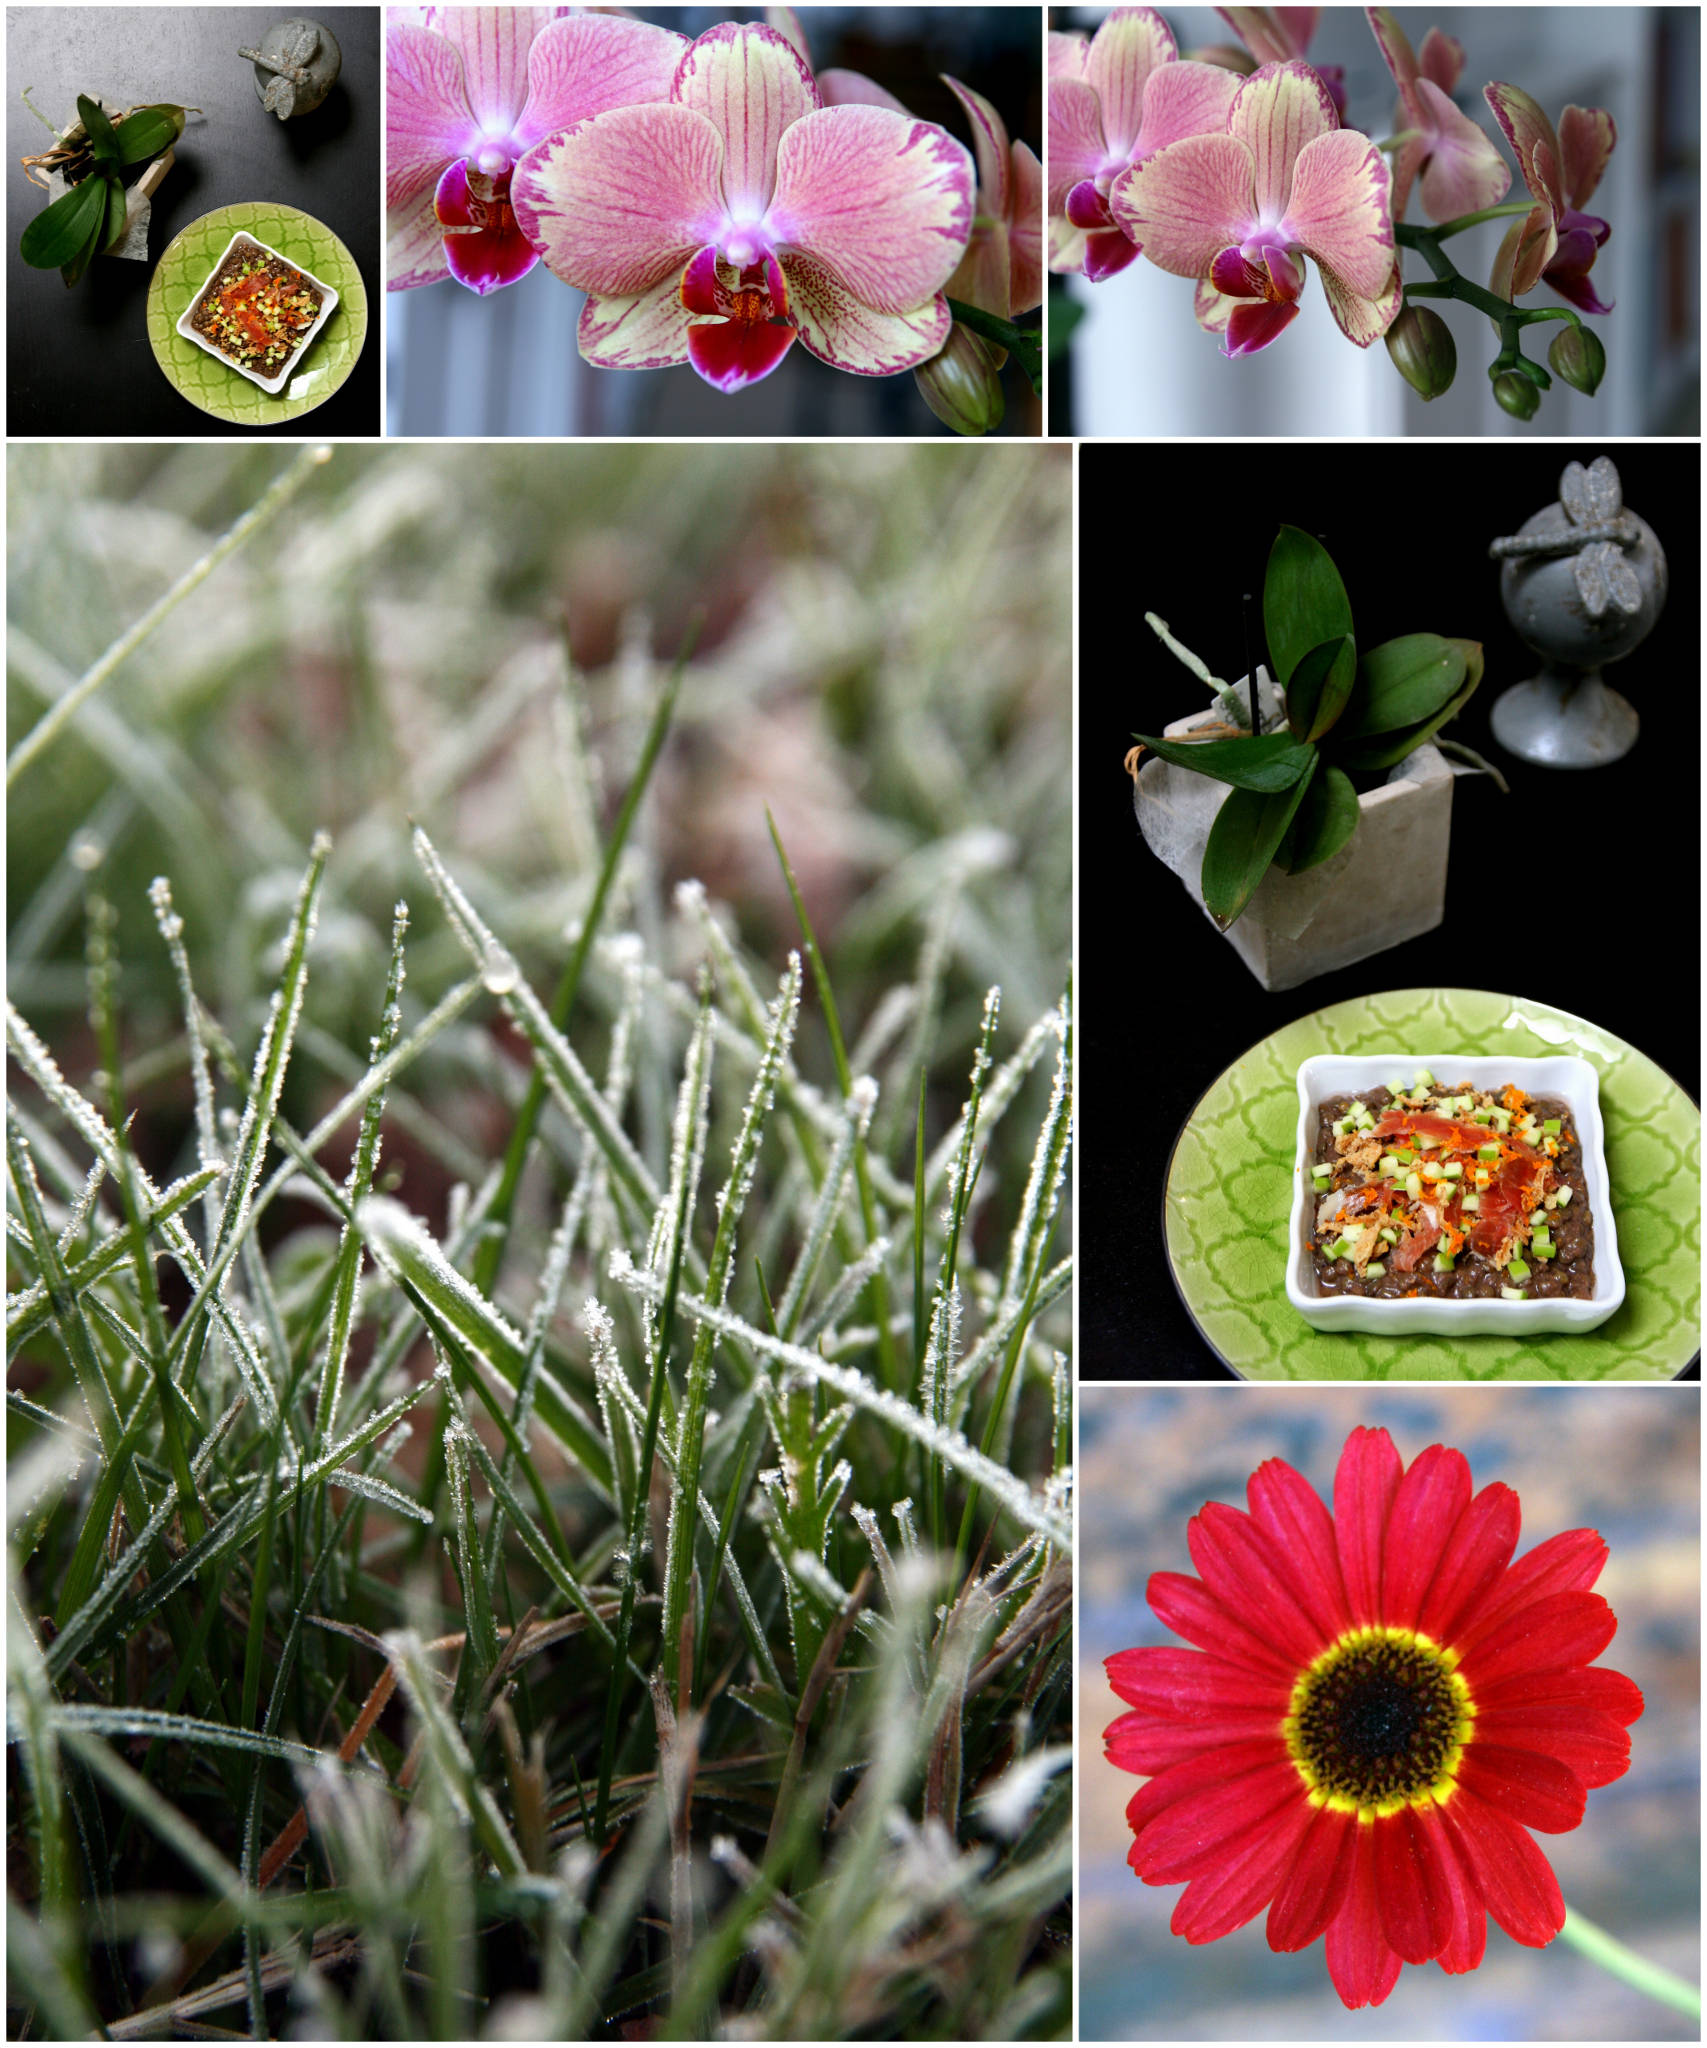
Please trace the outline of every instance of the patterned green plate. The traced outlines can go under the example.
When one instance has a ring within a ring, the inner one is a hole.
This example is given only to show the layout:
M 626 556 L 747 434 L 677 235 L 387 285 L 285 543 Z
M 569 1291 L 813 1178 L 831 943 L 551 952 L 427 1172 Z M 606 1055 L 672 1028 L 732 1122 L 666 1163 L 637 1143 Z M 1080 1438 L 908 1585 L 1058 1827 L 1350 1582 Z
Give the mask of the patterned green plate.
M 368 314 L 366 293 L 357 265 L 341 241 L 327 228 L 296 208 L 276 203 L 251 202 L 222 207 L 199 218 L 175 237 L 160 259 L 150 286 L 146 321 L 154 353 L 167 378 L 185 399 L 219 419 L 240 427 L 265 427 L 293 420 L 319 407 L 343 385 L 359 357 L 366 337 Z M 234 234 L 242 229 L 336 289 L 341 300 L 282 392 L 274 397 L 176 332 L 176 322 L 192 302 Z
M 1182 1300 L 1215 1353 L 1241 1376 L 1260 1380 L 1670 1379 L 1686 1367 L 1700 1349 L 1700 1111 L 1672 1079 L 1637 1050 L 1573 1014 L 1481 990 L 1403 990 L 1347 1001 L 1289 1025 L 1248 1051 L 1209 1088 L 1183 1127 L 1170 1163 L 1164 1199 L 1167 1253 Z M 1598 1070 L 1619 1249 L 1629 1287 L 1624 1305 L 1594 1331 L 1530 1336 L 1401 1337 L 1313 1330 L 1289 1305 L 1284 1293 L 1297 1116 L 1296 1069 L 1312 1053 L 1403 1053 L 1424 1045 L 1472 1054 L 1575 1052 Z

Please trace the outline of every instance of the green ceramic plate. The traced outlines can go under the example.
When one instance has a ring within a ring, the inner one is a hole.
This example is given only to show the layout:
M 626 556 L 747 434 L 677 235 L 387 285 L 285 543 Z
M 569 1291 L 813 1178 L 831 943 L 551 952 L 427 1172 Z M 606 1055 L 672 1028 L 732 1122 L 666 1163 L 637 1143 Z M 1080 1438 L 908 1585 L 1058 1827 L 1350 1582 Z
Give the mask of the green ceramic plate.
M 150 286 L 147 313 L 149 337 L 162 371 L 185 399 L 220 420 L 248 429 L 292 421 L 321 405 L 343 385 L 359 357 L 366 337 L 368 314 L 366 293 L 355 260 L 334 233 L 301 211 L 282 204 L 253 202 L 227 206 L 206 214 L 177 235 L 160 258 Z M 235 233 L 245 231 L 333 287 L 340 296 L 339 303 L 282 393 L 274 397 L 176 332 L 176 322 L 187 309 Z
M 1292 1024 L 1255 1046 L 1216 1080 L 1194 1109 L 1175 1146 L 1165 1189 L 1165 1233 L 1172 1273 L 1185 1305 L 1217 1356 L 1243 1377 L 1261 1380 L 1672 1379 L 1700 1349 L 1700 1111 L 1671 1078 L 1633 1047 L 1566 1011 L 1484 991 L 1404 989 L 1341 1003 Z M 1627 1300 L 1609 1322 L 1590 1332 L 1535 1336 L 1399 1337 L 1313 1330 L 1289 1305 L 1284 1292 L 1297 1118 L 1296 1069 L 1312 1053 L 1402 1053 L 1424 1045 L 1478 1054 L 1580 1053 L 1598 1070 L 1619 1249 L 1627 1280 Z

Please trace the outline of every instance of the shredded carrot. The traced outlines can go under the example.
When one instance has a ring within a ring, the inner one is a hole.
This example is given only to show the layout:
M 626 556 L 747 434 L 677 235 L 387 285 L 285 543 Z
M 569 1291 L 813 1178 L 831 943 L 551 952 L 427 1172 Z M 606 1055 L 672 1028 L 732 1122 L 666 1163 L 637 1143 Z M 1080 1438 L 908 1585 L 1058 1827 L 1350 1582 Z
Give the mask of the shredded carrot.
M 1503 1106 L 1514 1114 L 1521 1113 L 1528 1100 L 1527 1095 L 1513 1083 L 1506 1086 L 1501 1099 Z

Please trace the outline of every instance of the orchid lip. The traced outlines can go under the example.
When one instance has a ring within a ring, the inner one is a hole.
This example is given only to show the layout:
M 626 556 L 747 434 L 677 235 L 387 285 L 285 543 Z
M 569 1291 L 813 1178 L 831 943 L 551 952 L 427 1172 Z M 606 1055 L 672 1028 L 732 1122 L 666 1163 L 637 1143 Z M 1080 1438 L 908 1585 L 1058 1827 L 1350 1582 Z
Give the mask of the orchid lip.
M 472 166 L 486 176 L 496 178 L 512 169 L 514 160 L 509 152 L 494 142 L 488 141 L 482 143 L 470 159 Z

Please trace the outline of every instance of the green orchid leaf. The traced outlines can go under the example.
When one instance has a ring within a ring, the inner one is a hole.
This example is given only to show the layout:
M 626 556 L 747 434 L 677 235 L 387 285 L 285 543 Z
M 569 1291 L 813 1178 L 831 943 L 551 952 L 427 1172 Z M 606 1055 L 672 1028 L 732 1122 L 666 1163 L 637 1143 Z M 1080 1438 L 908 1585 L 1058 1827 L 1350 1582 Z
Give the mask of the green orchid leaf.
M 98 186 L 101 202 L 92 214 L 87 239 L 70 260 L 61 266 L 62 278 L 69 288 L 79 281 L 98 252 L 105 244 L 106 230 L 110 212 L 109 180 L 97 174 L 85 181 Z
M 1362 745 L 1338 752 L 1340 761 L 1347 769 L 1373 771 L 1390 769 L 1430 738 L 1465 707 L 1482 679 L 1484 660 L 1480 643 L 1456 639 L 1446 644 L 1458 651 L 1465 664 L 1464 680 L 1453 696 L 1433 714 L 1396 733 L 1382 733 Z
M 1301 742 L 1318 740 L 1335 724 L 1348 700 L 1357 675 L 1356 641 L 1347 634 L 1311 649 L 1297 662 L 1286 685 L 1287 720 L 1294 737 Z
M 1247 791 L 1270 793 L 1289 789 L 1308 773 L 1316 755 L 1313 747 L 1298 744 L 1287 733 L 1279 732 L 1193 742 L 1134 734 L 1139 743 L 1166 761 Z
M 181 138 L 187 113 L 183 107 L 163 104 L 142 107 L 132 111 L 116 129 L 120 163 L 130 167 L 159 155 Z
M 117 176 L 108 179 L 108 198 L 103 233 L 97 246 L 100 251 L 109 248 L 124 236 L 127 217 L 127 200 L 124 188 Z
M 110 120 L 98 103 L 81 93 L 77 98 L 78 112 L 89 139 L 91 152 L 97 164 L 115 164 L 121 161 L 118 138 Z
M 1275 864 L 1290 874 L 1299 874 L 1327 860 L 1351 838 L 1359 822 L 1358 795 L 1348 776 L 1339 768 L 1327 765 L 1312 779 L 1275 856 Z
M 1432 717 L 1460 690 L 1466 673 L 1465 644 L 1430 633 L 1418 633 L 1396 638 L 1366 652 L 1359 666 L 1357 686 L 1339 722 L 1337 737 L 1353 739 L 1399 731 Z
M 105 214 L 105 178 L 98 174 L 89 176 L 33 217 L 24 230 L 18 248 L 25 263 L 42 270 L 65 266 L 78 255 Z
M 1270 552 L 1263 593 L 1263 619 L 1273 676 L 1283 686 L 1288 685 L 1298 662 L 1316 646 L 1353 634 L 1353 617 L 1344 585 L 1329 553 L 1317 540 L 1296 527 L 1283 525 Z
M 1242 913 L 1271 863 L 1310 784 L 1318 756 L 1310 752 L 1310 768 L 1293 788 L 1272 793 L 1235 788 L 1220 808 L 1206 843 L 1202 872 L 1203 902 L 1218 927 L 1225 932 Z

